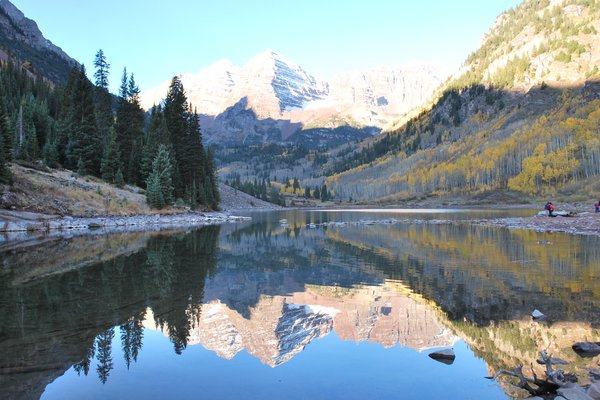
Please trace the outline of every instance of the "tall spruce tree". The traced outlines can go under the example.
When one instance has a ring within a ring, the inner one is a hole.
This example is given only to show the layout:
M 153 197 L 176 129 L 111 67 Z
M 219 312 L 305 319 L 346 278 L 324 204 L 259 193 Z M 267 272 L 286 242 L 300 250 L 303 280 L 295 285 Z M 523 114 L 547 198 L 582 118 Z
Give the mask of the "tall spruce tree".
M 202 206 L 216 208 L 218 204 L 219 198 L 214 162 L 214 158 L 210 162 L 203 146 L 198 113 L 188 102 L 182 83 L 178 77 L 174 77 L 171 82 L 164 105 L 164 118 L 172 146 L 174 157 L 174 179 L 175 197 L 184 199 L 192 207 Z
M 74 100 L 75 102 L 75 92 L 79 75 L 79 68 L 75 66 L 71 70 L 68 77 L 67 82 L 62 92 L 62 97 L 60 101 L 61 105 L 58 117 L 56 138 L 59 156 L 59 162 L 67 168 L 74 169 L 75 165 L 69 157 L 71 153 L 70 147 L 73 143 L 70 139 L 73 135 L 73 124 L 75 109 Z
M 172 151 L 169 133 L 161 106 L 154 106 L 150 113 L 150 119 L 141 155 L 140 170 L 141 179 L 145 181 L 151 172 L 152 170 L 152 164 L 157 152 L 159 144 L 164 144 Z
M 191 186 L 192 180 L 189 172 L 189 168 L 186 164 L 187 160 L 186 137 L 188 135 L 187 112 L 188 106 L 182 83 L 178 77 L 174 77 L 171 82 L 165 101 L 164 112 L 166 125 L 170 135 L 173 147 L 175 162 L 174 193 L 176 198 L 184 198 L 186 193 Z M 189 202 L 189 198 L 185 201 Z
M 120 87 L 116 121 L 116 129 L 118 141 L 123 160 L 123 170 L 126 182 L 142 185 L 140 170 L 139 166 L 140 162 L 144 135 L 143 129 L 144 125 L 144 112 L 139 103 L 139 89 L 135 83 L 133 74 L 128 77 L 126 69 L 124 69 Z
M 167 205 L 172 204 L 173 200 L 172 167 L 170 156 L 167 146 L 161 144 L 158 148 L 157 154 L 153 162 L 152 171 L 147 180 L 147 189 L 146 191 L 147 201 L 150 206 L 156 208 L 162 208 Z
M 5 109 L 3 97 L 0 95 L 0 183 L 8 184 L 12 183 L 12 175 L 8 166 L 8 162 L 12 159 L 12 138 L 8 128 L 8 118 Z M 4 86 L 0 83 L 0 91 Z
M 105 147 L 113 144 L 108 143 L 110 131 L 114 124 L 114 119 L 112 107 L 112 97 L 108 90 L 109 80 L 108 80 L 110 65 L 107 61 L 103 51 L 100 49 L 96 54 L 94 61 L 94 65 L 96 69 L 94 76 L 95 80 L 94 99 L 96 121 L 100 137 L 101 137 L 103 148 L 103 154 L 110 150 Z
M 116 182 L 117 172 L 121 169 L 120 152 L 115 130 L 111 126 L 108 136 L 105 140 L 104 149 L 101 164 L 101 175 L 103 179 L 109 182 Z
M 102 49 L 99 49 L 95 56 L 94 62 L 94 66 L 96 70 L 94 74 L 95 82 L 96 87 L 108 90 L 109 81 L 108 80 L 110 65 L 107 61 Z
M 12 161 L 12 136 L 9 129 L 8 116 L 4 102 L 4 98 L 0 95 L 0 140 L 2 141 L 2 145 L 0 146 L 0 150 L 3 154 L 3 159 L 7 162 Z M 0 84 L 0 91 L 3 91 L 4 85 Z
M 0 184 L 12 184 L 12 175 L 8 165 L 9 160 L 7 156 L 5 141 L 8 141 L 9 133 L 6 124 L 6 117 L 4 113 L 1 98 L 0 99 Z
M 12 182 L 12 175 L 7 163 L 5 159 L 5 153 L 0 151 L 0 184 L 11 184 Z M 0 136 L 0 145 L 3 145 L 3 140 L 4 138 Z
M 93 85 L 88 79 L 85 72 L 85 67 L 83 66 L 79 69 L 79 74 L 74 88 L 71 94 L 72 96 L 70 103 L 71 109 L 69 125 L 70 125 L 68 142 L 66 151 L 67 153 L 66 157 L 69 168 L 76 169 L 79 173 L 88 173 L 96 176 L 100 176 L 100 165 L 101 153 L 97 150 L 102 148 L 102 141 L 97 130 L 96 123 L 95 110 L 93 100 Z
M 57 168 L 60 163 L 59 142 L 59 138 L 57 132 L 57 124 L 52 122 L 50 131 L 42 150 L 43 159 L 47 166 L 53 168 Z

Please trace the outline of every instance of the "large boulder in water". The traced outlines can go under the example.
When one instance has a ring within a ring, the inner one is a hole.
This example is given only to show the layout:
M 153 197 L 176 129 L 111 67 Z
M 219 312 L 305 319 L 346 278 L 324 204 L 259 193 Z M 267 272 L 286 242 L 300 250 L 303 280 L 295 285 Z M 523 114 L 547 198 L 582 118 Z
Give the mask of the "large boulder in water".
M 430 357 L 435 360 L 443 363 L 449 365 L 453 363 L 455 359 L 455 354 L 453 350 L 451 349 L 445 349 L 443 350 L 435 351 L 429 354 L 429 358 Z
M 575 352 L 582 357 L 592 357 L 596 356 L 600 354 L 600 342 L 577 342 L 571 347 Z

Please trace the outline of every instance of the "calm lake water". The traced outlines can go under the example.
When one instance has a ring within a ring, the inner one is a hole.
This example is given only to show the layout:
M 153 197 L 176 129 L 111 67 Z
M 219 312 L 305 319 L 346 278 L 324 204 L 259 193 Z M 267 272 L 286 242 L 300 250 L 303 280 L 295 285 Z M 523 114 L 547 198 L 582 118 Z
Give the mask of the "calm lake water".
M 532 215 L 532 210 L 435 210 L 416 212 L 372 211 L 291 211 L 251 213 L 252 221 L 180 231 L 85 236 L 14 247 L 0 254 L 0 397 L 10 399 L 147 399 L 151 398 L 274 399 L 503 399 L 523 395 L 508 384 L 483 379 L 500 369 L 533 364 L 542 348 L 572 363 L 565 368 L 586 377 L 585 368 L 597 366 L 599 358 L 580 358 L 569 347 L 576 341 L 600 341 L 600 238 L 476 226 L 464 221 L 489 217 Z M 453 347 L 457 359 L 449 366 L 429 358 L 430 351 Z M 549 316 L 549 323 L 534 323 L 529 314 L 537 308 Z

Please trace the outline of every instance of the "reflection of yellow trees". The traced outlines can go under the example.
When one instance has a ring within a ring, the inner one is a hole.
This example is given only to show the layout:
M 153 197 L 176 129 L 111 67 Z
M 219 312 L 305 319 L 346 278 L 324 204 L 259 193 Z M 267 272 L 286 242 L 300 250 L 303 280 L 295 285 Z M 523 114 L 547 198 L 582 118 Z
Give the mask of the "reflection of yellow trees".
M 328 239 L 336 242 L 349 244 L 354 248 L 386 258 L 393 264 L 399 264 L 409 258 L 420 259 L 427 265 L 440 267 L 440 273 L 448 274 L 459 270 L 463 280 L 470 283 L 470 293 L 487 297 L 494 293 L 508 293 L 512 284 L 536 293 L 544 293 L 563 300 L 565 312 L 571 314 L 570 308 L 576 308 L 582 305 L 572 299 L 573 295 L 581 296 L 580 302 L 600 303 L 600 289 L 596 283 L 600 278 L 600 246 L 597 238 L 557 234 L 540 233 L 526 230 L 509 230 L 460 224 L 431 225 L 427 224 L 413 224 L 407 225 L 358 227 L 330 228 L 327 232 Z
M 531 366 L 539 376 L 543 376 L 544 366 L 537 364 L 540 350 L 545 350 L 554 357 L 562 358 L 570 364 L 562 368 L 569 372 L 576 373 L 582 384 L 590 383 L 587 370 L 596 366 L 594 360 L 579 357 L 572 351 L 571 346 L 574 342 L 585 340 L 598 340 L 600 336 L 600 330 L 592 328 L 588 323 L 570 323 L 540 324 L 532 321 L 518 320 L 516 321 L 504 321 L 484 327 L 460 321 L 447 321 L 448 326 L 452 327 L 454 333 L 462 337 L 470 346 L 476 354 L 485 360 L 492 375 L 501 369 L 513 368 L 518 365 Z M 509 390 L 515 390 L 510 385 L 502 385 Z

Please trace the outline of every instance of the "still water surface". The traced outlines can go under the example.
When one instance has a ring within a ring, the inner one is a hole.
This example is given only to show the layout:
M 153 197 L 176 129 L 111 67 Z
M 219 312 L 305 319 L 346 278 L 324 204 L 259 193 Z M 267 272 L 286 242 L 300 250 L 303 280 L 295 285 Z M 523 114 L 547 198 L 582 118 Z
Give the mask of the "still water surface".
M 533 213 L 527 210 L 401 212 L 392 210 L 360 211 L 290 211 L 254 213 L 252 221 L 176 232 L 157 232 L 70 238 L 1 253 L 4 268 L 0 273 L 0 397 L 12 399 L 109 399 L 188 398 L 233 399 L 506 399 L 519 394 L 508 385 L 483 379 L 500 369 L 532 364 L 541 348 L 571 362 L 570 370 L 585 375 L 584 368 L 597 365 L 599 359 L 582 359 L 570 350 L 571 343 L 584 340 L 600 341 L 600 238 L 472 226 L 464 220 Z M 437 348 L 453 348 L 457 359 L 449 366 L 427 357 Z M 552 319 L 546 324 L 533 323 L 529 314 L 537 307 Z

